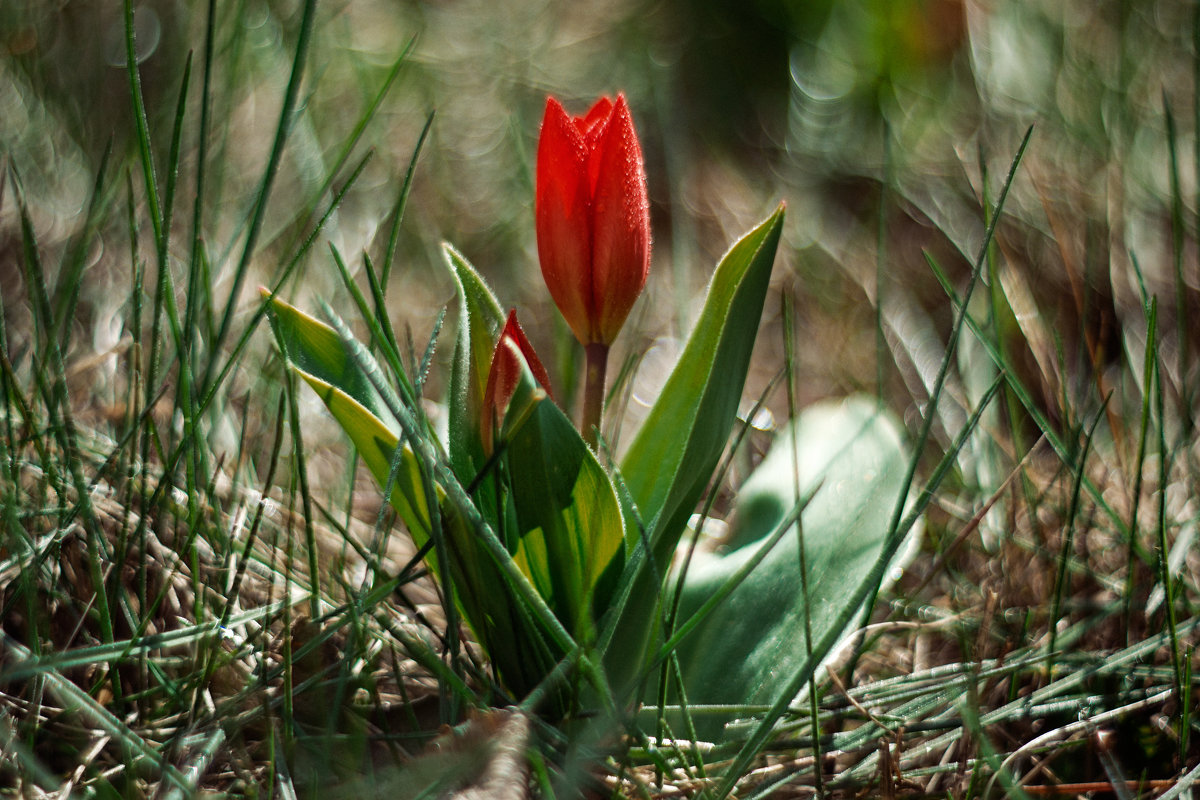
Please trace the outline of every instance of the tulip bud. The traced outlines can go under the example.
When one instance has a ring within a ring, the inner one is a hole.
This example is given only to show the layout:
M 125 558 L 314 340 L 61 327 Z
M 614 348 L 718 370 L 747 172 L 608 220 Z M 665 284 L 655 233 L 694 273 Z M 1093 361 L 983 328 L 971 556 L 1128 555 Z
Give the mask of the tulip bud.
M 488 374 L 482 410 L 483 416 L 480 429 L 485 454 L 491 455 L 494 431 L 503 419 L 521 378 L 523 366 L 527 366 L 539 385 L 551 395 L 548 375 L 520 326 L 514 308 L 509 314 L 494 351 Z
M 585 345 L 609 345 L 617 335 L 645 283 L 649 267 L 650 249 L 649 209 L 642 153 L 624 96 L 619 94 L 615 102 L 601 97 L 584 116 L 571 118 L 555 98 L 548 98 L 537 152 L 536 223 L 539 256 L 543 276 L 551 295 L 578 340 Z

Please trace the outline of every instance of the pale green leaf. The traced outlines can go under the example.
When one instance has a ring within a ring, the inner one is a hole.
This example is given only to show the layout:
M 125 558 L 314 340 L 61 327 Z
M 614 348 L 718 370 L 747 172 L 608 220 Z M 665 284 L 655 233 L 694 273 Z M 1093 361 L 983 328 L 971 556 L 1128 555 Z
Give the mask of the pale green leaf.
M 362 372 L 337 333 L 333 328 L 275 297 L 271 302 L 271 321 L 283 345 L 288 363 L 316 392 L 355 445 L 368 468 L 381 486 L 386 486 L 399 437 L 400 427 L 369 380 Z M 429 507 L 424 496 L 418 465 L 411 449 L 406 445 L 402 451 L 394 480 L 391 501 L 419 543 L 428 537 L 430 529 Z
M 804 495 L 813 494 L 801 516 L 807 576 L 807 603 L 800 565 L 800 533 L 794 526 L 729 595 L 680 644 L 677 651 L 689 704 L 772 704 L 807 658 L 806 636 L 816 643 L 844 616 L 848 600 L 871 573 L 884 547 L 909 460 L 900 425 L 871 399 L 859 397 L 810 407 L 779 435 L 771 451 L 740 491 L 726 550 L 696 553 L 686 578 L 679 617 L 684 621 L 766 545 L 765 539 Z M 704 729 L 701 735 L 712 736 L 721 721 L 707 717 L 696 720 Z

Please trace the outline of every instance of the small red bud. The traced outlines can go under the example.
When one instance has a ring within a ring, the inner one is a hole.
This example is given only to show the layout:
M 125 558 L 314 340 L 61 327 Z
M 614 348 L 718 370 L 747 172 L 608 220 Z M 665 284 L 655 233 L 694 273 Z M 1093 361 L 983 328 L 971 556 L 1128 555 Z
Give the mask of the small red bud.
M 494 431 L 502 420 L 520 380 L 523 366 L 527 366 L 538 383 L 551 396 L 549 377 L 520 326 L 514 308 L 509 314 L 494 351 L 489 370 L 482 409 L 481 434 L 485 453 L 491 455 Z

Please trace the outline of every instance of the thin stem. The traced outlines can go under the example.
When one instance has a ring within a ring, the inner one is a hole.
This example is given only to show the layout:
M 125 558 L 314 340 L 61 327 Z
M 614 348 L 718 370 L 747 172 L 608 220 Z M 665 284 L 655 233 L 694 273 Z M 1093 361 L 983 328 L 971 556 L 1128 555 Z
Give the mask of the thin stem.
M 597 443 L 603 408 L 609 345 L 601 343 L 586 344 L 586 368 L 583 411 L 581 422 L 581 432 L 586 442 L 594 449 Z

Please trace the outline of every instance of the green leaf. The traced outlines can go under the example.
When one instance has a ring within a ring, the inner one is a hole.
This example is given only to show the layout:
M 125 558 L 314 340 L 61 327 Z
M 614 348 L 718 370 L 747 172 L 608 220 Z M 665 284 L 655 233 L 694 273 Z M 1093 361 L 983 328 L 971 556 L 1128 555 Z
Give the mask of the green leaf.
M 357 358 L 372 358 L 358 343 L 343 338 L 335 329 L 280 300 L 270 300 L 271 322 L 290 365 L 317 393 L 359 450 L 365 463 L 381 486 L 386 486 L 401 427 L 352 352 L 357 348 Z M 509 688 L 521 695 L 536 686 L 564 654 L 546 640 L 493 559 L 478 540 L 472 527 L 445 499 L 442 486 L 435 486 L 456 602 Z M 419 461 L 407 443 L 399 450 L 399 461 L 390 498 L 418 546 L 428 539 L 432 528 L 429 506 L 426 502 Z M 367 368 L 378 369 L 371 359 Z
M 800 498 L 816 491 L 800 516 L 807 568 L 807 602 L 800 567 L 799 533 L 794 526 L 733 591 L 680 643 L 677 652 L 689 704 L 772 704 L 807 658 L 806 640 L 816 643 L 837 623 L 854 591 L 869 576 L 883 549 L 909 461 L 900 425 L 871 399 L 858 397 L 811 406 L 779 434 L 770 452 L 739 493 L 732 531 L 724 553 L 695 553 L 682 591 L 680 619 L 686 619 L 726 584 L 754 556 Z M 714 737 L 723 721 L 709 716 L 696 719 L 702 737 Z
M 605 575 L 618 573 L 623 562 L 624 525 L 616 493 L 608 475 L 564 413 L 535 384 L 527 372 L 510 405 L 506 420 L 506 459 L 519 538 L 514 557 L 567 629 L 578 635 L 592 626 L 592 599 L 602 611 L 607 605 L 609 591 L 597 589 Z
M 443 256 L 455 280 L 460 303 L 457 341 L 454 354 L 449 407 L 449 453 L 451 466 L 464 484 L 470 484 L 485 462 L 480 438 L 480 414 L 493 352 L 505 321 L 501 307 L 484 280 L 462 254 L 448 244 L 443 244 Z
M 784 208 L 782 204 L 771 216 L 736 243 L 719 263 L 710 286 L 705 305 L 680 359 L 621 463 L 622 475 L 648 531 L 659 564 L 668 558 L 718 462 L 735 420 L 782 227 Z
M 333 328 L 277 298 L 270 299 L 271 321 L 289 364 L 316 392 L 353 442 L 373 476 L 383 487 L 387 484 L 393 456 L 399 441 L 400 426 L 367 377 L 362 373 L 347 347 Z M 405 445 L 400 455 L 400 463 L 395 476 L 391 500 L 419 545 L 428 537 L 431 526 L 428 506 L 423 492 L 419 468 L 411 448 Z
M 782 228 L 785 207 L 781 204 L 774 213 L 734 244 L 716 268 L 702 312 L 678 362 L 620 464 L 622 478 L 637 509 L 651 551 L 637 551 L 621 581 L 623 594 L 606 627 L 607 634 L 622 639 L 609 647 L 605 657 L 618 689 L 628 689 L 642 664 L 659 588 L 654 580 L 668 564 L 688 520 L 709 481 L 726 444 L 737 413 Z

